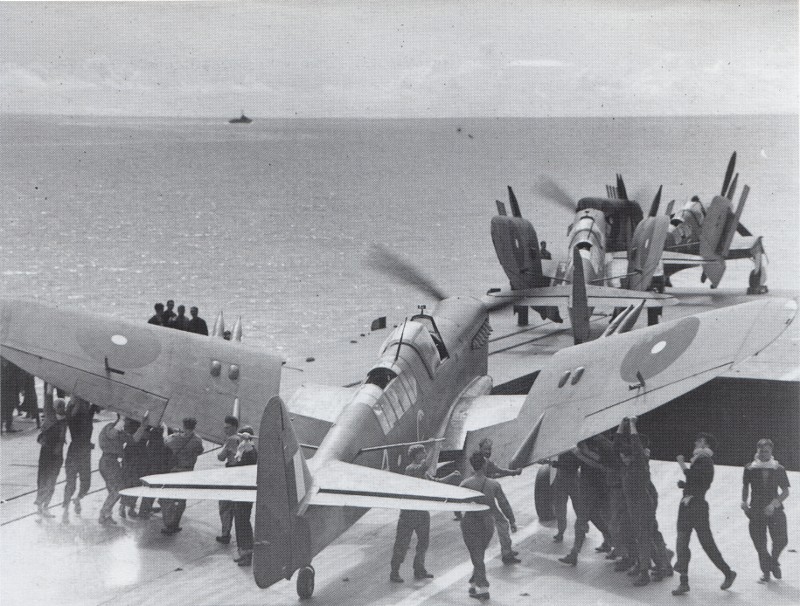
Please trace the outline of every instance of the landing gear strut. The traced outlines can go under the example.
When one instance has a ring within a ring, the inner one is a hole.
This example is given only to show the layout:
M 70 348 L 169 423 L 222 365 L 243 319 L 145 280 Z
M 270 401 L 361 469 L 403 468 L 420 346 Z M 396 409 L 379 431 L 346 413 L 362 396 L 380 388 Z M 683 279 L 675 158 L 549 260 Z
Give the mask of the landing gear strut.
M 299 598 L 303 600 L 311 598 L 313 594 L 314 588 L 315 570 L 311 565 L 299 569 L 296 583 L 296 587 Z

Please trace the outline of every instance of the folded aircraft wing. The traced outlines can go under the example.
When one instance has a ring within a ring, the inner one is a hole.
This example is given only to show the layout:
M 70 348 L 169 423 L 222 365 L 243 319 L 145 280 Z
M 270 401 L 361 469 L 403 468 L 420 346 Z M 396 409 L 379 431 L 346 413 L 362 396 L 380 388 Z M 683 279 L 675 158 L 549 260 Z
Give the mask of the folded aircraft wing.
M 524 433 L 512 461 L 513 466 L 518 467 L 561 453 L 581 440 L 616 426 L 623 417 L 638 415 L 658 407 L 725 372 L 735 364 L 761 352 L 784 331 L 796 315 L 797 301 L 788 299 L 766 299 L 710 311 L 563 349 L 554 355 L 538 375 L 515 422 L 504 426 L 504 432 Z
M 482 494 L 468 489 L 338 461 L 330 461 L 312 473 L 313 484 L 308 493 L 307 505 L 339 506 L 437 511 L 479 511 L 487 508 L 472 501 Z M 256 488 L 257 466 L 248 466 L 153 475 L 142 478 L 143 486 L 122 490 L 123 495 L 158 498 L 256 501 Z
M 134 322 L 88 312 L 50 307 L 37 302 L 17 300 L 4 301 L 0 302 L 0 355 L 30 373 L 67 392 L 114 411 L 139 420 L 149 410 L 149 424 L 154 425 L 162 421 L 172 427 L 180 426 L 183 417 L 196 417 L 198 434 L 211 441 L 223 442 L 222 420 L 228 414 L 237 414 L 243 424 L 257 425 L 267 401 L 279 391 L 282 359 L 246 344 L 186 332 L 140 322 Z
M 674 297 L 653 292 L 635 291 L 612 287 L 593 285 L 586 285 L 586 292 L 589 305 L 593 307 L 626 307 L 630 305 L 636 305 L 645 299 L 647 307 L 658 307 L 676 305 L 677 301 Z M 505 289 L 487 294 L 489 299 L 499 301 L 515 299 L 514 304 L 538 307 L 545 306 L 567 305 L 570 301 L 572 294 L 572 286 L 567 283 L 553 286 L 518 290 Z

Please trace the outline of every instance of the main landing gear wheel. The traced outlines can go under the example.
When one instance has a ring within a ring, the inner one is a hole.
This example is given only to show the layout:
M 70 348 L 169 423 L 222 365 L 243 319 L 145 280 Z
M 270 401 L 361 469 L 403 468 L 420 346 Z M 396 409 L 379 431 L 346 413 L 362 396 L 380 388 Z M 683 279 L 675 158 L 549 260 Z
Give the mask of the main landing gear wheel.
M 314 588 L 315 570 L 311 565 L 299 569 L 296 584 L 297 592 L 300 599 L 303 600 L 311 598 L 313 594 Z
M 546 522 L 555 519 L 552 501 L 551 474 L 551 465 L 542 465 L 537 473 L 534 490 L 534 499 L 536 512 L 540 522 Z
M 768 288 L 766 285 L 766 270 L 762 268 L 760 271 L 752 270 L 749 277 L 749 286 L 747 290 L 747 294 L 764 294 L 768 292 Z

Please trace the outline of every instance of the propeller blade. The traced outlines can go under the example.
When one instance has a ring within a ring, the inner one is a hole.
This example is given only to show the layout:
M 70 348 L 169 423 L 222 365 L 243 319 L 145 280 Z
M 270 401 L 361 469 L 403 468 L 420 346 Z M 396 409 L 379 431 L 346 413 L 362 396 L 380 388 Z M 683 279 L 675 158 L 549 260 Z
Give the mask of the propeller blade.
M 747 228 L 740 223 L 738 223 L 736 230 L 738 234 L 744 237 L 749 237 L 753 235 Z
M 734 151 L 729 161 L 725 177 L 723 182 L 721 194 L 723 196 L 725 196 L 729 186 L 734 170 L 736 161 L 736 157 L 737 153 Z
M 368 263 L 375 270 L 398 281 L 413 287 L 420 291 L 433 297 L 438 301 L 448 297 L 431 279 L 424 275 L 420 269 L 379 244 L 373 244 L 368 253 Z
M 650 208 L 649 217 L 656 217 L 660 203 L 662 192 L 663 185 L 660 185 L 657 193 L 652 203 Z
M 538 188 L 540 194 L 544 197 L 550 200 L 572 212 L 577 211 L 577 205 L 573 199 L 550 177 L 542 176 L 539 181 Z
M 503 216 L 507 216 L 507 212 L 504 203 L 498 200 L 496 200 L 496 204 L 498 213 L 498 215 Z
M 675 202 L 674 198 L 673 200 L 671 200 L 667 206 L 666 211 L 666 216 L 672 216 Z
M 519 218 L 522 217 L 519 205 L 515 195 L 511 186 L 507 186 L 509 195 L 509 203 L 511 208 L 512 216 Z

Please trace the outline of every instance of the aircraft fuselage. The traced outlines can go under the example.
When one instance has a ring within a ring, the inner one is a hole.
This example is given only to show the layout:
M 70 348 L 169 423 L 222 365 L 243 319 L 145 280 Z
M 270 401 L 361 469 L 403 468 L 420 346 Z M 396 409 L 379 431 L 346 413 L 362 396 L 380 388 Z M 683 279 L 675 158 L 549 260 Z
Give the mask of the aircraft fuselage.
M 407 448 L 391 446 L 437 438 L 449 411 L 460 395 L 475 378 L 486 375 L 488 367 L 488 338 L 489 330 L 487 309 L 479 300 L 469 297 L 453 297 L 441 301 L 430 315 L 420 314 L 400 325 L 391 333 L 382 346 L 379 360 L 369 371 L 350 402 L 343 410 L 308 463 L 311 474 L 332 460 L 403 472 Z M 349 507 L 324 507 L 310 506 L 303 516 L 310 525 L 313 555 L 346 531 L 367 509 Z M 377 449 L 366 452 L 362 449 Z

